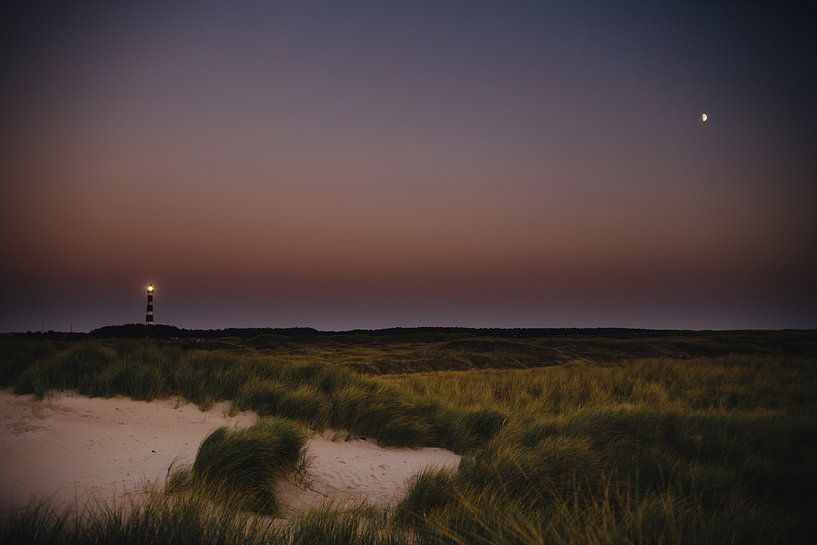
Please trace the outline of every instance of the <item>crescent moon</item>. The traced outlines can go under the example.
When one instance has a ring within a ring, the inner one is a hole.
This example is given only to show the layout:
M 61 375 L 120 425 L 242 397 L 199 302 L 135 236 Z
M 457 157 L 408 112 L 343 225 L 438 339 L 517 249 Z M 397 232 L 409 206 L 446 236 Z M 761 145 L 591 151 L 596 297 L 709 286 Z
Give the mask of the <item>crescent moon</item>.
M 701 120 L 702 122 L 706 122 L 708 119 L 708 115 L 706 113 L 702 113 L 701 116 Z

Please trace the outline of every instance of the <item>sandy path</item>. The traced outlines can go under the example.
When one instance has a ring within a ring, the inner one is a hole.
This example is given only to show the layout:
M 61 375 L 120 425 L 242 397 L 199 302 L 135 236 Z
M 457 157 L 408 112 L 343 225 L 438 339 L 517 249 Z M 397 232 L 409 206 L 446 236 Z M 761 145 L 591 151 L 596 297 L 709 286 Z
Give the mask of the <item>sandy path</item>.
M 225 416 L 226 405 L 222 404 L 206 412 L 199 411 L 192 403 L 179 406 L 172 400 L 140 402 L 121 397 L 106 399 L 85 397 L 64 392 L 38 402 L 31 396 L 15 396 L 5 389 L 0 395 L 0 510 L 26 502 L 32 498 L 50 498 L 57 505 L 68 505 L 90 499 L 106 501 L 123 498 L 142 489 L 145 483 L 157 481 L 162 484 L 168 468 L 175 459 L 188 462 L 193 460 L 200 441 L 219 426 L 250 425 L 256 421 L 255 414 L 240 414 L 233 418 Z
M 15 396 L 8 390 L 0 390 L 0 511 L 25 503 L 33 498 L 48 499 L 59 506 L 82 504 L 89 500 L 120 501 L 140 492 L 148 482 L 163 483 L 168 468 L 172 462 L 192 463 L 200 441 L 219 426 L 249 426 L 257 420 L 253 413 L 243 413 L 229 418 L 225 403 L 204 413 L 191 404 L 178 405 L 174 400 L 141 402 L 121 397 L 106 399 L 60 393 L 39 402 L 30 396 Z M 331 433 L 310 438 L 309 443 L 311 490 L 305 490 L 288 481 L 280 485 L 280 499 L 287 513 L 296 512 L 328 499 L 338 503 L 366 501 L 379 506 L 393 503 L 403 495 L 408 480 L 425 466 L 456 467 L 460 457 L 443 449 L 384 449 L 369 441 L 332 440 Z

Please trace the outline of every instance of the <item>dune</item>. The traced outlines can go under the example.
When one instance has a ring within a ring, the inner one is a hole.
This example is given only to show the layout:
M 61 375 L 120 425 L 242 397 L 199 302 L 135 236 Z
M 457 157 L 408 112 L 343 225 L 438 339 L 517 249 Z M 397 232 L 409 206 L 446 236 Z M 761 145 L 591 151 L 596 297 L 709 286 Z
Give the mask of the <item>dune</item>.
M 383 507 L 393 504 L 404 495 L 409 480 L 425 467 L 456 468 L 461 458 L 452 452 L 442 448 L 384 448 L 369 440 L 344 440 L 338 438 L 336 433 L 328 432 L 320 436 L 312 436 L 307 444 L 308 454 L 311 460 L 309 471 L 310 484 L 306 489 L 292 479 L 280 483 L 279 492 L 285 514 L 301 511 L 319 504 L 327 499 L 338 505 L 353 505 L 365 502 L 372 506 Z
M 217 404 L 208 411 L 200 411 L 195 405 L 167 399 L 145 402 L 122 397 L 106 398 L 89 398 L 69 392 L 57 392 L 41 401 L 31 396 L 16 396 L 7 389 L 0 393 L 0 511 L 6 511 L 32 501 L 47 500 L 57 507 L 76 507 L 91 502 L 123 502 L 137 497 L 152 485 L 162 486 L 168 469 L 173 464 L 193 462 L 199 444 L 208 434 L 220 426 L 240 427 L 252 425 L 258 417 L 246 411 L 230 417 L 227 403 Z M 425 467 L 457 467 L 459 456 L 443 448 L 383 448 L 373 442 L 359 439 L 345 441 L 343 432 L 327 432 L 311 437 L 307 445 L 310 464 L 307 486 L 292 479 L 280 483 L 279 496 L 285 515 L 298 512 L 328 500 L 336 504 L 356 504 L 364 501 L 377 507 L 392 504 L 404 495 L 409 479 Z

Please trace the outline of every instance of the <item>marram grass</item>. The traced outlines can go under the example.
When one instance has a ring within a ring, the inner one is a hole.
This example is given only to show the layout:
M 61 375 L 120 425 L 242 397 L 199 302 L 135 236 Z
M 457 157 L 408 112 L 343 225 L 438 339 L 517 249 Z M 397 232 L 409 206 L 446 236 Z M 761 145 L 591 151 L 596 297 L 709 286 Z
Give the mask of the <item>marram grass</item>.
M 219 428 L 208 436 L 199 447 L 189 480 L 203 489 L 211 488 L 215 490 L 227 492 L 239 508 L 264 514 L 276 514 L 280 508 L 276 495 L 277 481 L 286 474 L 295 471 L 305 458 L 306 433 L 289 420 L 265 418 L 249 428 L 231 430 L 225 427 Z
M 337 428 L 390 445 L 445 446 L 465 455 L 457 472 L 424 471 L 415 479 L 404 499 L 390 510 L 339 510 L 327 507 L 288 521 L 269 524 L 264 512 L 275 512 L 274 497 L 254 497 L 253 486 L 238 486 L 268 478 L 271 485 L 286 471 L 270 449 L 269 462 L 231 464 L 243 439 L 227 429 L 206 440 L 198 470 L 174 473 L 174 495 L 151 498 L 150 508 L 119 512 L 99 510 L 86 514 L 80 526 L 39 506 L 4 515 L 0 528 L 0 543 L 241 543 L 584 544 L 723 544 L 811 543 L 817 529 L 817 361 L 810 356 L 740 355 L 715 358 L 578 361 L 548 368 L 448 371 L 450 362 L 429 357 L 420 367 L 438 366 L 442 371 L 377 377 L 365 376 L 328 362 L 349 347 L 325 347 L 318 361 L 307 361 L 314 353 L 292 346 L 286 359 L 245 348 L 230 350 L 182 350 L 172 344 L 129 342 L 76 342 L 44 348 L 32 344 L 10 352 L 0 368 L 0 379 L 18 392 L 44 396 L 50 389 L 71 388 L 91 396 L 124 394 L 139 399 L 178 395 L 205 407 L 219 399 L 278 418 L 283 427 L 292 420 L 315 429 Z M 229 478 L 248 467 L 254 477 Z M 387 351 L 374 345 L 367 348 L 383 359 Z M 257 439 L 267 433 L 259 429 L 248 433 Z M 491 343 L 477 344 L 483 354 Z

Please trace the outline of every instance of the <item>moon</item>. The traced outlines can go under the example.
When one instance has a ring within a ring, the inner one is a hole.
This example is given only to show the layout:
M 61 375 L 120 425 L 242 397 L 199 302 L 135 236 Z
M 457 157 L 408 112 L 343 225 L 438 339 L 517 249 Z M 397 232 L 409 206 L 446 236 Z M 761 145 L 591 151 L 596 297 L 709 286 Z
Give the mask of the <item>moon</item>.
M 701 122 L 707 122 L 708 118 L 708 116 L 706 113 L 702 113 L 701 116 Z

